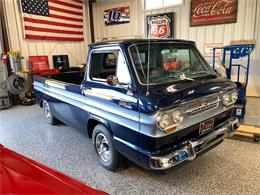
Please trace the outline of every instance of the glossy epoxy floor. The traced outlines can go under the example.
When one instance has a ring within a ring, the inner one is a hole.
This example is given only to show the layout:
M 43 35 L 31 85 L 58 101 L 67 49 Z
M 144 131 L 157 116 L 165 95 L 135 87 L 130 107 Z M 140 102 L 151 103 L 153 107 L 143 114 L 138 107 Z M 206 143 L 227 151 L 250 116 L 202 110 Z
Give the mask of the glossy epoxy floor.
M 98 188 L 111 194 L 198 194 L 260 194 L 260 143 L 254 143 L 246 140 L 228 139 L 222 144 L 194 161 L 183 166 L 176 170 L 170 170 L 166 172 L 153 172 L 145 170 L 132 163 L 127 164 L 114 173 L 108 171 L 100 166 L 97 161 L 93 149 L 91 140 L 86 137 L 84 133 L 63 125 L 53 126 L 48 125 L 39 107 L 37 105 L 28 107 L 17 106 L 8 110 L 0 111 L 0 143 L 15 151 L 75 178 L 80 180 L 89 185 Z
M 257 126 L 255 127 L 260 127 L 260 97 L 247 97 L 246 111 L 245 118 L 245 119 L 240 122 L 247 125 Z

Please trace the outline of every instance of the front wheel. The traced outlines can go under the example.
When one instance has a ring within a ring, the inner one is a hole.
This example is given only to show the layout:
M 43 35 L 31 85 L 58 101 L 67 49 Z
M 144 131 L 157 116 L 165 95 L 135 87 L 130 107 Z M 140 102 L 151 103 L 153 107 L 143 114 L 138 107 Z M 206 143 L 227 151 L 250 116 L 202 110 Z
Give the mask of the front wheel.
M 112 171 L 116 170 L 117 167 L 119 162 L 120 155 L 115 149 L 112 141 L 112 137 L 110 133 L 107 129 L 107 128 L 102 125 L 98 124 L 94 129 L 92 135 L 93 142 L 98 161 L 107 169 Z

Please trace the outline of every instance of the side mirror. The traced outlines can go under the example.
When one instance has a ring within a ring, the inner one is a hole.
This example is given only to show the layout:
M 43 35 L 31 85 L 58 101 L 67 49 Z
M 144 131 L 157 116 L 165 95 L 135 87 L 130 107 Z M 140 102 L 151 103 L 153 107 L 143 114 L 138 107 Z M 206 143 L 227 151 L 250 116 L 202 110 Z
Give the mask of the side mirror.
M 114 86 L 118 85 L 119 81 L 118 83 L 118 77 L 115 75 L 109 75 L 107 78 L 107 82 L 110 86 Z

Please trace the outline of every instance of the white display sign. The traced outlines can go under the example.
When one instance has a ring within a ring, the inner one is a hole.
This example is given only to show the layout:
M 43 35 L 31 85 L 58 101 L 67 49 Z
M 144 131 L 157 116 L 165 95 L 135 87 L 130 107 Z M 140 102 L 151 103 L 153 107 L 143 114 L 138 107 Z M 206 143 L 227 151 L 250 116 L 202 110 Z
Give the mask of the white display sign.
M 221 47 L 224 45 L 221 43 L 211 43 L 207 44 L 204 44 L 204 56 L 207 57 L 212 57 L 213 55 L 213 48 Z M 216 57 L 221 57 L 222 55 L 222 49 L 216 49 L 215 54 Z

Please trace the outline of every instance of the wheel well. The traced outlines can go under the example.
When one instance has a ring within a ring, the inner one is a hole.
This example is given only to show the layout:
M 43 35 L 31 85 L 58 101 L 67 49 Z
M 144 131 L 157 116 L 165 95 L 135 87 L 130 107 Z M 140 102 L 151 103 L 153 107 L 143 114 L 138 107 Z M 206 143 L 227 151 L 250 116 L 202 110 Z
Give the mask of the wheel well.
M 40 100 L 40 107 L 43 108 L 43 104 L 44 100 Z
M 100 120 L 91 118 L 91 119 L 88 120 L 87 126 L 87 130 L 89 138 L 92 138 L 92 134 L 94 129 L 96 125 L 100 124 L 105 126 L 107 128 L 111 135 L 112 135 L 112 132 L 110 128 L 109 124 L 108 124 L 104 121 L 101 120 L 100 122 Z
M 93 119 L 89 119 L 87 125 L 87 130 L 89 138 L 92 138 L 92 133 L 96 125 L 100 124 L 101 122 L 97 120 Z

